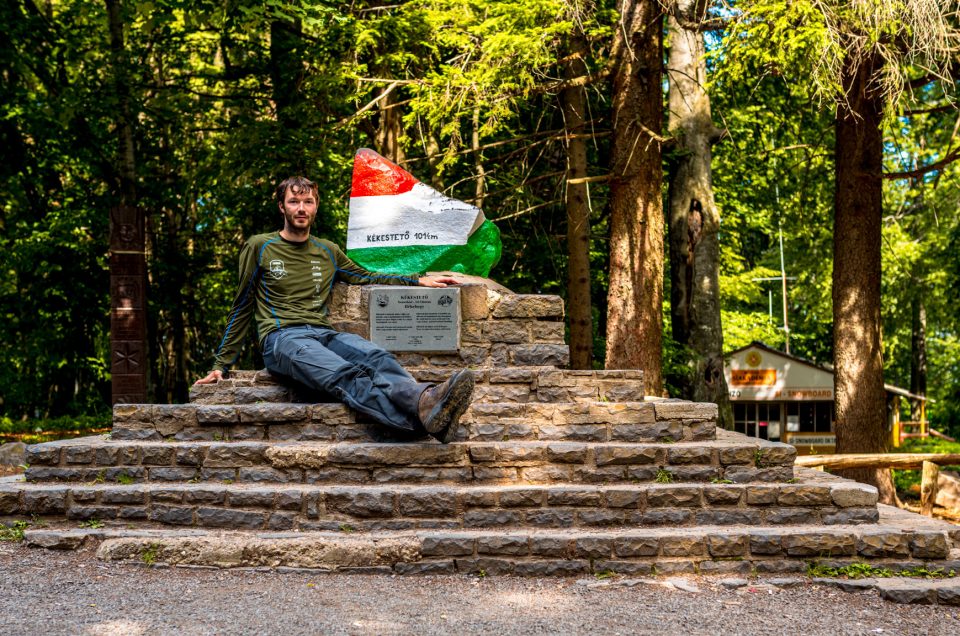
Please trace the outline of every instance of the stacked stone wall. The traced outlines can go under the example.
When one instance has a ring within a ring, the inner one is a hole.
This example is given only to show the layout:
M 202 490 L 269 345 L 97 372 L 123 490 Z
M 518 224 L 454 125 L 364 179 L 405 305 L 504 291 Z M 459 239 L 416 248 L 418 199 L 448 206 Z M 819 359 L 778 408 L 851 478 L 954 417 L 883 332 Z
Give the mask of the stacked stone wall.
M 559 296 L 503 293 L 479 284 L 460 285 L 461 311 L 461 347 L 458 353 L 421 354 L 417 353 L 400 353 L 396 356 L 404 366 L 413 368 L 458 366 L 500 368 L 511 366 L 545 366 L 566 367 L 569 362 L 569 348 L 564 342 L 563 302 Z M 369 295 L 377 286 L 355 286 L 336 284 L 330 306 L 331 322 L 336 329 L 369 338 Z

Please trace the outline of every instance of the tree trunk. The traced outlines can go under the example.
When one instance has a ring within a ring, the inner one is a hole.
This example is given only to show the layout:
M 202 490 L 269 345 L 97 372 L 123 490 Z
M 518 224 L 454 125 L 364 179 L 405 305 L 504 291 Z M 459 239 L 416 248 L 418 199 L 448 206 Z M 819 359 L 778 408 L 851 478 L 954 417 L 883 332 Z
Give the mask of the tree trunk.
M 835 125 L 835 204 L 833 298 L 836 429 L 836 450 L 838 454 L 884 452 L 887 447 L 886 412 L 881 343 L 881 311 L 882 133 L 881 128 L 883 97 L 873 78 L 882 63 L 878 56 L 854 68 L 847 68 L 842 79 L 848 102 L 839 105 Z M 892 503 L 896 498 L 889 470 L 864 468 L 844 471 L 844 476 L 877 486 L 882 502 Z
M 474 205 L 482 209 L 486 190 L 485 171 L 483 164 L 482 153 L 480 149 L 480 110 L 479 106 L 475 106 L 473 110 L 472 123 L 471 146 L 473 152 L 475 175 L 475 186 Z
M 912 326 L 911 349 L 910 382 L 910 390 L 914 395 L 925 396 L 927 387 L 926 330 L 926 311 L 922 288 L 919 288 L 912 304 Z M 918 422 L 921 409 L 920 400 L 912 399 L 911 404 L 911 419 Z
M 397 101 L 395 90 L 391 92 L 378 102 L 379 114 L 379 124 L 376 137 L 377 149 L 380 154 L 397 164 L 405 162 L 406 158 L 399 141 L 403 133 L 402 120 L 402 110 L 394 105 Z M 380 94 L 387 89 L 382 89 Z
M 671 311 L 673 339 L 689 351 L 689 374 L 684 384 L 684 397 L 693 401 L 718 403 L 719 409 L 719 426 L 732 429 L 732 410 L 723 370 L 723 335 L 721 325 L 719 290 L 719 215 L 713 195 L 711 169 L 712 144 L 720 138 L 720 132 L 712 122 L 709 96 L 705 90 L 706 70 L 703 36 L 699 32 L 682 28 L 672 15 L 668 20 L 670 48 L 668 65 L 669 89 L 669 130 L 677 145 L 676 159 L 672 162 L 669 186 L 669 228 L 671 279 Z M 676 4 L 680 15 L 693 22 L 703 18 L 697 14 L 697 2 L 682 0 Z
M 611 151 L 610 212 L 610 255 L 606 355 L 606 368 L 643 369 L 646 393 L 657 396 L 663 393 L 662 371 L 663 229 L 661 138 L 663 113 L 662 92 L 662 14 L 660 4 L 653 0 L 619 0 L 620 21 L 614 39 L 615 64 L 612 95 L 613 135 Z
M 560 95 L 566 133 L 567 165 L 566 203 L 568 268 L 567 301 L 566 307 L 569 320 L 570 337 L 569 341 L 571 356 L 570 366 L 574 369 L 592 369 L 593 338 L 589 251 L 590 247 L 590 213 L 588 183 L 571 183 L 571 181 L 587 177 L 587 149 L 584 135 L 586 100 L 585 91 L 582 86 L 564 88 Z M 569 79 L 586 74 L 587 70 L 582 57 L 586 50 L 586 41 L 578 34 L 571 37 L 570 54 L 564 65 L 564 77 Z

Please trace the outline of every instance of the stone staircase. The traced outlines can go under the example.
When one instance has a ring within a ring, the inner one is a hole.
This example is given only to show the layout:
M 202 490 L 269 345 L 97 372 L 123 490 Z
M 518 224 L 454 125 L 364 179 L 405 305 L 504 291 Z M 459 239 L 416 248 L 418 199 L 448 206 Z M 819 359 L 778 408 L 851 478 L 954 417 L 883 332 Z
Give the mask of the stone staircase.
M 467 573 L 545 575 L 688 573 L 803 573 L 812 561 L 834 567 L 861 560 L 896 571 L 920 566 L 960 570 L 960 528 L 877 504 L 876 489 L 816 471 L 794 468 L 795 448 L 716 429 L 716 405 L 644 398 L 639 371 L 566 371 L 549 363 L 561 346 L 536 340 L 555 331 L 532 323 L 557 321 L 556 302 L 538 297 L 528 302 L 507 296 L 511 312 L 489 303 L 484 317 L 477 308 L 463 330 L 478 333 L 478 387 L 459 440 L 446 446 L 427 439 L 401 439 L 344 407 L 281 385 L 264 372 L 237 372 L 218 385 L 197 387 L 186 405 L 117 405 L 112 434 L 30 446 L 25 481 L 0 481 L 0 515 L 5 519 L 41 517 L 47 525 L 26 530 L 29 544 L 50 547 L 76 547 L 86 541 L 100 541 L 100 558 L 215 567 L 312 568 L 403 573 Z M 463 360 L 410 356 L 405 360 L 420 380 L 443 380 Z M 526 347 L 520 361 L 511 347 Z

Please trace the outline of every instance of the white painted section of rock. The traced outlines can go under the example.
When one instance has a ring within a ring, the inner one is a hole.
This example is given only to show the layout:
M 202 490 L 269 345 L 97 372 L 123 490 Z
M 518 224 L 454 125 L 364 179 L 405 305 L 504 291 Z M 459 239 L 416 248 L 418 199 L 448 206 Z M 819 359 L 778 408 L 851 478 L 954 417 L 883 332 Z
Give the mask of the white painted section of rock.
M 352 197 L 350 201 L 347 242 L 347 249 L 425 245 L 465 245 L 470 236 L 485 220 L 483 212 L 477 207 L 447 196 L 424 184 L 418 182 L 410 191 L 401 194 Z

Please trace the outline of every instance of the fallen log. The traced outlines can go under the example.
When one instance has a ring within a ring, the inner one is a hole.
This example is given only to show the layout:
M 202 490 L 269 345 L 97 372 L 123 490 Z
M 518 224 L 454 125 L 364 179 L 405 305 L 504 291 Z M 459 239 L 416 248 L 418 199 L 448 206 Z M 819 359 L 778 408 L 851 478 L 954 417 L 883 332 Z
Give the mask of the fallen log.
M 940 465 L 960 465 L 960 454 L 932 453 L 881 453 L 879 454 L 849 454 L 802 456 L 796 458 L 794 465 L 808 467 L 822 467 L 832 470 L 839 470 L 855 468 L 884 468 L 919 469 L 925 461 Z
M 931 436 L 951 442 L 956 442 L 956 439 L 932 428 L 928 430 Z

